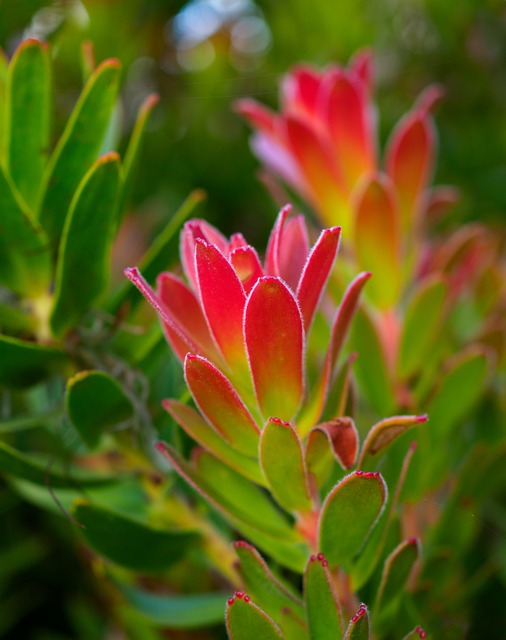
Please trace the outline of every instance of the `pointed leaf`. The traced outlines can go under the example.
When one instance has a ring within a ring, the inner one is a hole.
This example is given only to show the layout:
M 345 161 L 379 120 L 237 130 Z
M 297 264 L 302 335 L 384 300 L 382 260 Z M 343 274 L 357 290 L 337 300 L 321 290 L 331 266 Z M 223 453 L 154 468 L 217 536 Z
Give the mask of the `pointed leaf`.
M 197 462 L 202 464 L 203 474 L 199 469 L 189 463 L 174 449 L 164 443 L 157 443 L 156 447 L 173 465 L 176 469 L 194 489 L 203 495 L 213 506 L 219 510 L 235 525 L 245 524 L 268 535 L 286 540 L 296 540 L 297 537 L 288 523 L 260 489 L 235 472 L 203 452 L 197 458 Z M 249 500 L 255 505 L 256 511 L 250 507 Z M 241 490 L 247 495 L 247 500 L 241 494 Z M 224 485 L 224 480 L 233 484 Z
M 128 603 L 135 611 L 139 615 L 153 625 L 159 627 L 173 629 L 195 629 L 223 623 L 223 609 L 227 594 L 223 592 L 217 592 L 181 595 L 165 595 L 148 592 L 130 585 L 117 583 L 120 590 Z
M 226 624 L 229 640 L 275 640 L 283 640 L 284 637 L 281 631 L 274 621 L 259 607 L 251 601 L 250 597 L 238 590 L 233 597 L 228 599 L 226 613 Z
M 83 501 L 78 501 L 73 511 L 73 515 L 82 526 L 81 533 L 89 545 L 99 553 L 116 564 L 134 571 L 153 572 L 161 572 L 180 560 L 185 551 L 199 539 L 196 533 L 178 530 L 169 531 L 154 528 L 142 522 L 115 512 L 105 507 Z
M 221 352 L 232 369 L 237 367 L 240 371 L 244 369 L 246 365 L 243 331 L 243 316 L 246 296 L 240 280 L 229 262 L 216 246 L 199 239 L 195 244 L 195 262 L 202 306 L 211 332 Z
M 178 237 L 181 226 L 188 217 L 193 214 L 197 206 L 204 198 L 204 192 L 200 190 L 194 190 L 186 199 L 167 224 L 152 242 L 139 264 L 139 268 L 148 282 L 153 282 L 159 274 L 170 267 L 172 263 L 176 262 L 179 248 Z M 120 286 L 106 303 L 106 308 L 113 313 L 117 312 L 122 305 L 127 305 L 134 309 L 142 300 L 142 296 L 126 281 L 122 286 Z
M 263 430 L 260 441 L 260 463 L 265 476 L 274 497 L 282 507 L 290 511 L 305 511 L 311 509 L 308 481 L 301 443 L 293 426 L 276 418 L 270 418 Z
M 42 228 L 23 203 L 11 181 L 4 172 L 3 167 L 0 163 L 0 222 L 1 226 L 0 241 L 0 283 L 22 296 L 35 297 L 42 294 L 49 286 L 51 278 L 51 259 L 48 244 L 48 240 Z
M 447 295 L 447 285 L 439 279 L 431 279 L 420 284 L 417 288 L 408 304 L 405 315 L 399 351 L 398 370 L 400 376 L 405 378 L 421 370 L 424 365 L 424 360 L 438 334 L 443 317 L 443 312 Z
M 375 275 L 367 289 L 367 293 L 374 304 L 383 309 L 393 307 L 398 301 L 402 285 L 400 220 L 395 198 L 393 185 L 385 176 L 377 175 L 366 182 L 355 197 L 354 211 L 356 216 L 353 241 L 359 267 Z
M 370 640 L 370 627 L 369 614 L 367 608 L 362 604 L 356 614 L 351 619 L 345 636 L 345 640 Z
M 385 165 L 388 173 L 396 187 L 404 229 L 412 228 L 419 210 L 421 195 L 429 181 L 433 170 L 436 140 L 436 136 L 432 122 L 422 110 L 419 109 L 407 115 L 399 122 L 390 139 L 386 153 Z
M 303 327 L 301 314 L 294 296 L 282 281 L 274 277 L 266 276 L 258 281 L 247 300 L 244 317 L 244 332 L 250 367 L 256 394 L 260 408 L 264 417 L 276 416 L 284 420 L 290 420 L 296 413 L 300 405 L 304 390 L 303 353 Z
M 397 404 L 395 398 L 385 356 L 377 330 L 372 320 L 364 309 L 360 309 L 355 316 L 351 334 L 351 345 L 353 350 L 360 354 L 355 363 L 354 368 L 357 379 L 364 394 L 368 401 L 379 414 L 389 415 Z
M 71 368 L 71 362 L 69 357 L 63 350 L 53 347 L 47 347 L 15 338 L 0 335 L 0 383 L 10 388 L 23 388 L 31 386 L 58 372 L 68 372 Z
M 373 456 L 387 447 L 396 439 L 411 427 L 418 425 L 427 421 L 428 417 L 426 414 L 418 416 L 397 416 L 385 419 L 374 425 L 370 430 L 364 442 L 358 464 L 359 467 L 363 466 L 363 463 L 367 456 Z
M 401 542 L 388 557 L 385 562 L 381 581 L 376 601 L 374 607 L 374 615 L 380 625 L 392 614 L 391 607 L 395 605 L 402 594 L 404 593 L 407 581 L 412 571 L 414 564 L 420 556 L 420 541 L 416 538 Z
M 189 353 L 185 360 L 185 379 L 188 387 L 199 409 L 213 427 L 230 445 L 241 453 L 253 457 L 257 457 L 260 430 L 235 389 L 227 378 L 210 362 L 206 359 Z
M 247 478 L 260 485 L 265 485 L 265 479 L 256 460 L 241 454 L 228 444 L 194 409 L 180 402 L 173 400 L 165 400 L 162 404 L 174 419 L 194 440 L 227 465 Z
M 48 45 L 34 39 L 24 40 L 17 49 L 10 63 L 6 95 L 6 167 L 24 201 L 32 208 L 36 203 L 49 151 L 50 141 L 51 74 Z
M 281 277 L 282 243 L 283 234 L 288 221 L 288 217 L 292 209 L 291 205 L 287 205 L 280 210 L 270 234 L 266 251 L 265 264 L 265 270 L 267 275 Z
M 100 158 L 85 176 L 74 197 L 64 228 L 57 267 L 54 305 L 51 316 L 51 327 L 56 336 L 62 335 L 64 331 L 80 320 L 82 316 L 96 301 L 104 291 L 108 282 L 110 253 L 115 230 L 120 178 L 120 166 L 118 154 L 112 153 Z
M 292 291 L 296 291 L 300 281 L 303 270 L 310 252 L 308 233 L 304 216 L 300 215 L 296 215 L 287 219 L 283 228 L 278 249 L 279 253 L 278 258 L 279 276 L 288 284 Z M 275 275 L 271 273 L 269 275 Z
M 319 547 L 332 567 L 349 564 L 362 548 L 383 510 L 387 499 L 387 490 L 385 482 L 378 472 L 367 472 L 357 471 L 343 478 L 327 496 L 321 510 L 319 525 Z
M 153 109 L 159 103 L 159 96 L 153 93 L 147 96 L 140 107 L 137 117 L 124 158 L 123 188 L 121 198 L 121 202 L 118 208 L 118 225 L 125 212 L 125 208 L 131 193 L 134 175 L 139 159 L 140 152 L 145 131 L 149 118 Z
M 81 371 L 67 381 L 66 398 L 66 410 L 71 421 L 76 428 L 84 442 L 91 448 L 95 447 L 104 431 L 113 426 L 132 417 L 134 413 L 132 402 L 118 382 L 108 374 L 102 371 Z
M 97 159 L 116 101 L 120 71 L 120 62 L 111 58 L 100 64 L 87 83 L 75 107 L 55 150 L 52 155 L 45 177 L 45 189 L 40 207 L 40 220 L 47 233 L 54 248 L 57 247 L 74 194 L 86 173 Z
M 231 264 L 243 285 L 245 293 L 248 295 L 256 282 L 259 278 L 263 277 L 264 273 L 258 255 L 253 247 L 247 246 L 237 248 L 231 252 L 229 257 Z
M 427 634 L 423 628 L 420 626 L 418 626 L 414 629 L 403 638 L 403 640 L 424 640 L 427 638 Z
M 326 561 L 322 553 L 311 557 L 306 567 L 304 578 L 304 595 L 309 629 L 311 640 L 341 640 L 343 636 L 343 624 L 341 608 Z
M 246 589 L 251 596 L 260 607 L 279 624 L 287 640 L 302 640 L 306 637 L 305 630 L 305 614 L 302 602 L 283 585 L 273 574 L 263 559 L 254 547 L 243 541 L 239 541 L 233 544 L 239 560 L 238 569 L 244 581 Z
M 323 231 L 308 257 L 300 278 L 299 284 L 297 288 L 296 297 L 299 303 L 304 323 L 304 329 L 307 336 L 311 326 L 314 315 L 322 296 L 337 254 L 341 231 L 341 227 L 333 227 Z

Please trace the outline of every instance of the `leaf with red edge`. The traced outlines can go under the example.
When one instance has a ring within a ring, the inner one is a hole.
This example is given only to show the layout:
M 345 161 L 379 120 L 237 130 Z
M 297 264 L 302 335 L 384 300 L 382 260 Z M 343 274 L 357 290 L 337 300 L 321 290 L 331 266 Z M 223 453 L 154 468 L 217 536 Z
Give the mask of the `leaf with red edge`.
M 161 273 L 157 280 L 157 287 L 158 297 L 172 317 L 176 325 L 188 338 L 188 342 L 197 346 L 196 352 L 205 356 L 218 364 L 221 360 L 221 356 L 218 352 L 208 327 L 198 300 L 193 292 L 182 280 L 172 273 Z
M 276 416 L 284 420 L 291 420 L 300 406 L 304 391 L 303 349 L 304 345 L 302 317 L 296 301 L 292 293 L 282 281 L 271 276 L 265 276 L 258 281 L 247 300 L 244 317 L 244 332 L 251 373 L 258 402 L 264 417 Z
M 413 569 L 413 566 L 420 556 L 420 540 L 417 538 L 411 538 L 400 543 L 387 558 L 384 565 L 382 577 L 376 600 L 374 604 L 374 624 L 375 628 L 382 629 L 384 624 L 388 621 L 392 623 L 396 613 L 399 600 L 405 590 L 406 584 Z
M 242 328 L 244 307 L 246 301 L 246 297 L 242 284 L 230 263 L 215 245 L 209 244 L 201 239 L 197 239 L 195 250 L 195 261 L 201 301 L 204 312 L 211 332 L 221 352 L 232 369 L 239 368 L 239 373 L 246 365 L 246 358 Z
M 265 481 L 257 460 L 241 454 L 224 440 L 201 416 L 198 412 L 184 403 L 174 400 L 163 400 L 162 405 L 179 425 L 183 428 L 190 437 L 220 460 L 235 470 L 259 485 L 265 485 Z
M 343 176 L 336 162 L 334 154 L 326 138 L 320 136 L 303 121 L 297 118 L 288 116 L 283 121 L 287 143 L 303 174 L 311 191 L 310 196 L 325 224 L 331 225 L 338 221 L 345 228 L 349 225 L 350 219 L 349 205 Z
M 399 201 L 402 222 L 404 230 L 412 228 L 419 210 L 421 196 L 430 179 L 433 170 L 436 141 L 436 135 L 432 122 L 427 115 L 420 109 L 408 114 L 401 120 L 392 134 L 387 148 L 385 163 L 387 172 L 395 185 Z
M 381 308 L 390 308 L 398 302 L 402 284 L 400 219 L 393 186 L 387 176 L 377 175 L 364 184 L 354 199 L 355 204 L 354 208 L 356 216 L 353 241 L 359 268 L 372 272 L 374 277 L 367 290 L 368 295 L 375 304 Z
M 234 103 L 234 110 L 249 122 L 249 124 L 255 128 L 266 132 L 271 135 L 275 135 L 275 122 L 278 115 L 263 105 L 252 99 L 247 98 L 239 100 Z
M 234 548 L 238 558 L 238 570 L 244 582 L 246 590 L 260 607 L 277 622 L 288 640 L 304 640 L 306 636 L 305 612 L 301 600 L 293 593 L 274 575 L 256 549 L 251 545 L 243 541 L 234 542 Z
M 310 250 L 308 234 L 304 216 L 298 215 L 289 218 L 284 226 L 278 249 L 279 250 L 278 261 L 279 276 L 291 287 L 292 291 L 296 291 L 303 270 Z
M 282 238 L 287 220 L 292 208 L 291 205 L 287 205 L 280 210 L 270 234 L 267 246 L 265 260 L 265 270 L 267 275 L 280 276 L 281 274 L 280 266 L 281 256 Z
M 367 608 L 364 604 L 361 604 L 356 614 L 351 619 L 345 635 L 345 640 L 370 640 L 370 625 L 369 614 Z
M 227 239 L 214 227 L 202 219 L 195 218 L 187 221 L 184 225 L 180 235 L 180 253 L 181 261 L 185 275 L 195 291 L 198 291 L 198 284 L 195 263 L 195 245 L 198 238 L 208 243 L 216 245 L 221 252 L 225 255 L 227 254 L 228 244 Z
M 225 615 L 226 619 L 226 624 L 229 640 L 285 640 L 285 637 L 277 625 L 262 609 L 252 602 L 250 597 L 242 591 L 236 591 L 235 596 L 228 599 L 226 611 Z
M 420 626 L 418 626 L 414 629 L 403 638 L 403 640 L 424 640 L 427 638 L 427 634 L 423 628 Z
M 317 556 L 312 555 L 306 566 L 304 577 L 304 594 L 309 631 L 312 640 L 341 640 L 343 636 L 343 624 L 341 607 L 338 598 L 324 555 L 319 553 Z
M 348 565 L 359 552 L 363 546 L 382 513 L 387 497 L 387 490 L 386 485 L 380 473 L 356 471 L 341 480 L 331 491 L 327 496 L 321 510 L 319 522 L 319 547 L 332 567 Z
M 358 464 L 359 467 L 363 466 L 364 460 L 369 456 L 373 456 L 389 446 L 396 439 L 410 428 L 418 425 L 427 421 L 428 417 L 425 413 L 424 415 L 398 416 L 387 418 L 375 424 L 370 430 L 364 442 Z
M 349 63 L 349 70 L 356 73 L 367 89 L 371 89 L 373 78 L 373 52 L 369 49 L 361 49 L 354 54 Z
M 249 246 L 235 248 L 230 254 L 229 258 L 232 266 L 243 285 L 245 293 L 248 295 L 258 279 L 264 276 L 264 272 L 257 253 L 253 247 Z
M 366 282 L 372 276 L 367 271 L 358 275 L 346 289 L 333 323 L 331 336 L 322 374 L 309 399 L 305 406 L 304 411 L 298 420 L 299 433 L 303 436 L 317 423 L 321 415 L 326 401 L 334 370 L 340 351 L 357 308 L 361 292 Z
M 301 443 L 293 426 L 276 418 L 270 418 L 263 430 L 260 441 L 260 463 L 272 493 L 274 497 L 282 507 L 290 511 L 306 511 L 311 509 L 311 504 L 307 473 Z
M 336 418 L 330 421 L 322 423 L 314 427 L 309 434 L 306 452 L 306 458 L 309 468 L 313 469 L 318 463 L 315 453 L 321 448 L 321 442 L 318 441 L 322 435 L 326 441 L 326 445 L 332 453 L 336 461 L 340 464 L 343 469 L 350 469 L 355 463 L 358 450 L 358 433 L 353 420 L 347 416 L 341 418 Z
M 256 458 L 258 447 L 260 430 L 235 389 L 227 378 L 208 359 L 189 353 L 186 357 L 184 367 L 186 383 L 199 409 L 215 430 L 219 434 L 230 444 L 241 453 Z
M 349 190 L 353 189 L 360 177 L 375 170 L 376 166 L 376 143 L 374 127 L 374 117 L 364 85 L 355 75 L 343 70 L 337 70 L 327 75 L 326 80 L 328 88 L 320 107 L 323 118 L 327 125 L 334 154 L 338 161 Z
M 310 253 L 301 275 L 297 290 L 296 296 L 299 303 L 304 323 L 304 329 L 307 335 L 311 326 L 314 314 L 321 299 L 338 251 L 341 232 L 341 227 L 332 227 L 323 231 Z
M 308 65 L 297 65 L 282 79 L 281 88 L 281 97 L 282 109 L 286 112 L 293 114 L 297 114 L 302 117 L 313 116 L 316 114 L 320 89 L 324 75 Z

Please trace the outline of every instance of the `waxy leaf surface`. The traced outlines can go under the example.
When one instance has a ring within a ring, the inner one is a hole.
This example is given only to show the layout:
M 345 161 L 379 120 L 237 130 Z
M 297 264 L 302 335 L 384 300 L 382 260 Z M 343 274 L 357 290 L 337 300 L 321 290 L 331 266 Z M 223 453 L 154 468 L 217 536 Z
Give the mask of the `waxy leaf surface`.
M 384 481 L 379 474 L 371 473 L 354 472 L 340 481 L 328 495 L 322 507 L 319 524 L 319 547 L 332 567 L 348 565 L 362 548 L 383 510 L 387 497 L 387 489 Z
M 273 620 L 259 607 L 250 600 L 247 595 L 242 597 L 235 597 L 233 600 L 229 599 L 226 611 L 226 624 L 229 640 L 274 640 L 283 640 L 284 636 L 279 628 Z
M 33 208 L 36 202 L 50 146 L 51 71 L 48 45 L 34 39 L 24 40 L 17 49 L 10 63 L 7 83 L 5 133 L 6 131 L 6 167 L 19 192 L 29 207 Z
M 285 423 L 278 419 L 270 418 L 263 430 L 260 442 L 260 463 L 272 493 L 274 497 L 282 507 L 290 511 L 305 511 L 311 509 L 308 481 L 302 447 L 296 431 L 290 423 Z
M 57 247 L 74 194 L 86 173 L 97 159 L 116 101 L 121 66 L 117 60 L 105 60 L 96 70 L 87 83 L 75 107 L 48 165 L 44 182 L 45 188 L 40 207 L 40 220 L 48 235 L 53 249 Z
M 63 232 L 56 273 L 55 299 L 50 321 L 54 334 L 59 337 L 69 328 L 81 319 L 82 315 L 93 305 L 104 291 L 109 280 L 111 246 L 114 238 L 120 181 L 120 166 L 118 154 L 111 153 L 98 160 L 86 175 L 74 197 Z
M 273 277 L 267 276 L 258 281 L 248 298 L 245 310 L 244 329 L 246 344 L 254 386 L 260 408 L 265 419 L 275 416 L 283 420 L 290 420 L 298 410 L 302 399 L 304 388 L 303 355 L 303 325 L 300 311 L 294 296 L 282 281 Z
M 233 447 L 241 453 L 253 457 L 257 457 L 260 431 L 248 410 L 230 382 L 213 364 L 203 357 L 187 354 L 185 361 L 185 380 L 200 410 L 215 430 L 219 434 Z
M 304 578 L 304 594 L 307 618 L 311 640 L 341 640 L 343 636 L 343 625 L 341 608 L 332 582 L 332 578 L 326 565 L 325 560 L 312 556 L 306 567 Z
M 227 465 L 247 478 L 260 485 L 265 485 L 265 481 L 257 460 L 243 455 L 231 446 L 203 419 L 199 413 L 184 403 L 173 400 L 165 400 L 162 404 L 178 424 L 199 444 Z
M 98 444 L 100 437 L 108 428 L 132 417 L 134 412 L 132 402 L 116 379 L 102 371 L 81 371 L 67 381 L 66 398 L 66 408 L 68 416 L 85 443 L 92 448 Z
M 397 416 L 385 419 L 374 425 L 370 430 L 363 444 L 358 466 L 361 467 L 363 462 L 367 456 L 373 456 L 387 447 L 397 438 L 410 428 L 427 421 L 427 415 L 422 415 L 418 416 Z

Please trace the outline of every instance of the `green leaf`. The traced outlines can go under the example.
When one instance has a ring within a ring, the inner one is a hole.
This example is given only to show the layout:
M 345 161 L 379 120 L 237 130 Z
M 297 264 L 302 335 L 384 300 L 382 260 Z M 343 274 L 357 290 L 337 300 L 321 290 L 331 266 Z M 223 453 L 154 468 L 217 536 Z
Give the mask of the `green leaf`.
M 17 49 L 10 63 L 6 96 L 6 167 L 19 192 L 27 204 L 32 208 L 36 205 L 43 175 L 49 153 L 51 112 L 51 69 L 48 45 L 32 38 L 23 42 Z
M 133 178 L 139 159 L 140 151 L 147 123 L 153 109 L 159 101 L 159 96 L 156 94 L 150 94 L 141 105 L 135 124 L 124 158 L 124 172 L 123 187 L 121 199 L 121 203 L 118 210 L 119 220 L 125 211 L 125 207 L 130 196 L 133 182 Z
M 115 153 L 110 153 L 97 161 L 84 178 L 72 202 L 63 233 L 56 273 L 55 299 L 50 321 L 53 332 L 56 336 L 61 336 L 65 331 L 78 321 L 103 292 L 108 283 L 110 255 L 116 223 L 115 219 L 120 180 L 120 169 L 119 156 Z
M 419 416 L 398 416 L 387 418 L 374 425 L 370 430 L 363 444 L 358 466 L 362 467 L 365 459 L 369 456 L 374 456 L 387 447 L 410 428 L 427 421 L 427 415 L 421 415 Z
M 244 581 L 246 589 L 258 605 L 270 616 L 277 621 L 287 640 L 303 640 L 307 637 L 306 630 L 304 608 L 299 598 L 289 591 L 271 571 L 256 549 L 244 541 L 239 541 L 233 544 L 238 557 L 238 569 Z
M 172 447 L 163 443 L 157 443 L 156 447 L 172 464 L 178 473 L 215 508 L 222 513 L 229 522 L 262 549 L 266 550 L 276 561 L 296 571 L 302 571 L 307 557 L 307 546 L 302 539 L 291 527 L 272 506 L 272 511 L 276 512 L 275 522 L 265 521 L 251 510 L 244 498 L 238 505 L 223 494 L 224 486 L 217 487 L 206 479 Z M 241 475 L 235 474 L 243 482 L 247 482 Z
M 139 268 L 147 282 L 152 283 L 161 272 L 169 268 L 171 264 L 177 261 L 179 249 L 179 232 L 185 220 L 194 213 L 196 207 L 205 197 L 203 190 L 195 190 L 189 195 L 164 228 L 156 237 L 143 257 L 139 264 Z M 132 287 L 131 282 L 125 280 L 124 284 L 118 288 L 114 294 L 107 302 L 105 306 L 111 313 L 116 313 L 121 306 L 128 304 L 134 309 L 144 298 L 135 287 Z
M 34 298 L 41 294 L 49 287 L 51 276 L 51 259 L 48 244 L 48 240 L 42 228 L 23 203 L 10 179 L 4 172 L 3 167 L 0 162 L 0 218 L 1 222 L 0 245 L 0 283 L 17 293 L 25 297 Z
M 311 557 L 306 567 L 304 578 L 304 593 L 307 617 L 311 640 L 341 640 L 343 636 L 343 624 L 341 607 L 323 554 Z
M 0 472 L 12 475 L 35 484 L 44 485 L 52 489 L 65 488 L 81 488 L 106 484 L 114 480 L 109 476 L 104 476 L 66 468 L 59 464 L 53 464 L 50 458 L 44 461 L 38 458 L 21 453 L 4 442 L 0 442 Z
M 384 352 L 375 326 L 372 319 L 364 309 L 359 309 L 355 315 L 351 330 L 350 349 L 360 354 L 354 364 L 354 370 L 362 391 L 374 410 L 381 415 L 387 415 L 393 411 L 396 403 Z
M 128 603 L 140 616 L 158 627 L 166 627 L 174 629 L 194 629 L 222 623 L 224 614 L 224 603 L 228 595 L 222 592 L 184 595 L 159 595 L 142 590 L 129 585 L 116 583 Z
M 351 619 L 345 636 L 345 640 L 370 640 L 370 624 L 368 611 L 365 605 L 361 605 L 358 611 Z
M 427 638 L 427 634 L 421 626 L 417 626 L 417 627 L 407 634 L 403 639 L 404 640 L 424 640 Z
M 238 452 L 225 441 L 201 416 L 198 412 L 184 403 L 174 400 L 164 400 L 162 405 L 174 419 L 190 436 L 194 440 L 217 458 L 236 471 L 257 484 L 266 485 L 265 481 L 257 460 L 248 457 Z
M 4 159 L 5 149 L 5 143 L 6 133 L 4 124 L 6 87 L 7 83 L 8 69 L 8 60 L 3 50 L 0 48 L 0 165 Z
M 416 538 L 401 542 L 388 557 L 385 562 L 381 581 L 376 601 L 374 605 L 374 625 L 381 629 L 385 623 L 395 617 L 398 602 L 400 597 L 403 593 L 414 564 L 420 555 L 420 541 Z
M 322 507 L 319 524 L 319 547 L 332 567 L 349 564 L 362 548 L 381 514 L 387 499 L 387 490 L 385 482 L 378 472 L 365 472 L 357 471 L 342 479 L 329 493 Z
M 93 449 L 98 443 L 101 435 L 108 428 L 132 417 L 134 412 L 132 403 L 119 383 L 107 373 L 100 371 L 81 371 L 67 381 L 66 396 L 66 407 L 69 418 L 86 444 Z
M 105 507 L 82 501 L 77 501 L 73 510 L 73 516 L 83 527 L 81 533 L 88 544 L 97 552 L 114 563 L 134 571 L 161 572 L 180 560 L 185 551 L 198 539 L 197 534 L 185 531 L 175 530 L 171 531 L 152 528 L 146 524 L 115 512 Z
M 309 493 L 307 473 L 301 443 L 293 426 L 276 418 L 270 418 L 263 430 L 260 441 L 260 463 L 272 493 L 277 502 L 284 508 L 290 511 L 309 511 L 312 505 Z
M 9 305 L 0 304 L 0 332 L 27 333 L 33 333 L 37 326 L 37 320 L 31 315 L 29 315 Z
M 438 279 L 431 279 L 420 284 L 409 301 L 405 316 L 399 352 L 398 369 L 399 375 L 405 379 L 423 368 L 427 353 L 430 349 L 433 342 L 437 337 L 443 314 L 447 291 L 447 285 Z
M 48 165 L 44 180 L 44 190 L 39 210 L 40 221 L 47 232 L 53 247 L 57 247 L 74 194 L 85 174 L 97 159 L 113 112 L 117 96 L 121 66 L 118 60 L 110 59 L 100 64 L 87 83 L 75 107 Z
M 59 372 L 67 373 L 72 365 L 67 354 L 58 348 L 48 347 L 6 336 L 0 336 L 0 384 L 14 388 L 23 388 L 31 386 L 52 375 Z
M 245 595 L 241 592 L 236 592 L 235 598 L 229 598 L 226 611 L 226 624 L 229 640 L 283 640 L 284 636 L 279 628 L 273 620 L 259 607 L 250 600 L 249 596 Z

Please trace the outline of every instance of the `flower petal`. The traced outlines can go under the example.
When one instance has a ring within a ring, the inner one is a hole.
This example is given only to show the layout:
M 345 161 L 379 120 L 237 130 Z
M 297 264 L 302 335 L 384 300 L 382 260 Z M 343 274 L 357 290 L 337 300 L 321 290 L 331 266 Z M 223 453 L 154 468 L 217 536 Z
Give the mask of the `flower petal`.
M 302 317 L 295 298 L 287 286 L 281 280 L 267 275 L 258 281 L 251 293 L 246 304 L 244 323 L 244 331 L 251 372 L 258 403 L 265 418 L 275 415 L 288 422 L 296 413 L 302 400 L 304 389 L 303 351 L 304 347 Z
M 189 353 L 185 360 L 185 379 L 188 387 L 199 409 L 215 430 L 219 434 L 231 445 L 241 453 L 256 457 L 258 449 L 259 435 L 260 431 L 253 418 L 229 380 L 207 359 Z
M 246 301 L 246 296 L 241 282 L 229 262 L 216 246 L 197 239 L 195 250 L 195 263 L 202 306 L 211 332 L 221 352 L 232 369 L 239 368 L 239 375 L 246 366 L 246 358 L 242 328 L 244 306 Z
M 338 250 L 341 230 L 339 226 L 322 231 L 305 264 L 298 286 L 296 296 L 300 306 L 304 322 L 304 331 L 308 333 L 317 307 L 321 298 L 335 259 Z

